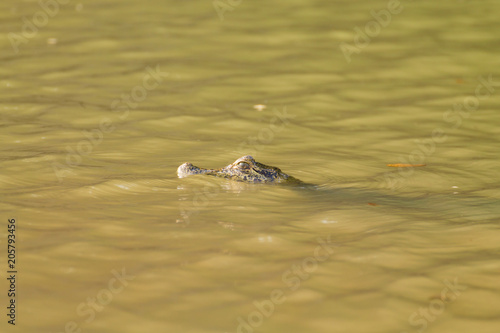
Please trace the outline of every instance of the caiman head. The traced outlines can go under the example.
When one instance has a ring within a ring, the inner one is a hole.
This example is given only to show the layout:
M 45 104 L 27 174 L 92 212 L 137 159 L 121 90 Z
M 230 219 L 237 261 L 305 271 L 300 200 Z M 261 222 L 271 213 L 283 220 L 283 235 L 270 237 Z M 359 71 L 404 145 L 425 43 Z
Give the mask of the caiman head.
M 212 175 L 239 181 L 255 183 L 302 183 L 298 179 L 286 174 L 276 167 L 266 165 L 255 161 L 252 156 L 245 156 L 241 157 L 231 164 L 220 169 L 203 169 L 195 166 L 190 163 L 185 163 L 180 166 L 177 171 L 178 176 L 181 178 L 191 175 L 200 174 Z

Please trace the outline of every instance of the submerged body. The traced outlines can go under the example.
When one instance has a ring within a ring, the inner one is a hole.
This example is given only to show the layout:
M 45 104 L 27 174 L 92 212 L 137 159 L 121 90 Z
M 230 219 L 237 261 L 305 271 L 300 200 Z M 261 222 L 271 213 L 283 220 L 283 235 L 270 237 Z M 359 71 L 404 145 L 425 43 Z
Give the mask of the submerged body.
M 257 183 L 284 183 L 301 184 L 302 182 L 298 179 L 284 173 L 278 168 L 260 163 L 255 161 L 252 156 L 243 156 L 228 166 L 218 169 L 205 169 L 197 167 L 189 163 L 185 163 L 179 166 L 177 170 L 178 177 L 181 178 L 191 175 L 201 174 L 210 175 L 226 178 L 238 181 Z

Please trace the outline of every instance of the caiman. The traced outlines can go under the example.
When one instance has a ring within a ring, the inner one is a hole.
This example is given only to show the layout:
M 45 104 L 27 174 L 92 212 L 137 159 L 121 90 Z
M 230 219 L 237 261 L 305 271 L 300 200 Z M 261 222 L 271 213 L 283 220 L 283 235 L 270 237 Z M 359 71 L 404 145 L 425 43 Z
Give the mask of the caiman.
M 184 163 L 178 167 L 177 172 L 179 178 L 183 178 L 192 175 L 202 174 L 215 176 L 230 179 L 237 181 L 253 183 L 276 183 L 299 184 L 305 184 L 298 179 L 283 172 L 278 167 L 269 166 L 255 161 L 252 156 L 249 155 L 241 157 L 231 164 L 219 169 L 205 169 L 197 167 L 190 163 Z

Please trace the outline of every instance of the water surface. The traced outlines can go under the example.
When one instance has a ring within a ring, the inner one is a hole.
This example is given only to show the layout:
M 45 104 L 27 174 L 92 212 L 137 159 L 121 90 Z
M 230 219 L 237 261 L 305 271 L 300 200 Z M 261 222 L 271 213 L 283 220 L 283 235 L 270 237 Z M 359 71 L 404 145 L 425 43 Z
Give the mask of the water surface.
M 1 207 L 3 221 L 15 217 L 18 224 L 18 329 L 23 332 L 139 332 L 497 332 L 500 326 L 499 253 L 499 126 L 500 88 L 497 1 L 403 2 L 390 16 L 384 16 L 387 1 L 288 1 L 284 3 L 233 1 L 221 19 L 211 2 L 107 0 L 65 3 L 34 35 L 23 35 L 23 23 L 44 9 L 35 1 L 6 1 L 0 5 L 2 27 L 0 83 Z M 239 183 L 211 177 L 177 178 L 176 169 L 183 161 L 207 168 L 220 168 L 247 154 L 315 186 L 307 188 Z M 398 169 L 385 166 L 394 163 L 426 164 L 422 167 Z M 26 39 L 13 48 L 11 32 Z M 347 58 L 341 45 L 357 49 Z M 371 37 L 355 37 L 367 28 Z M 375 23 L 372 10 L 385 26 Z M 2 244 L 6 239 L 6 228 L 2 228 Z

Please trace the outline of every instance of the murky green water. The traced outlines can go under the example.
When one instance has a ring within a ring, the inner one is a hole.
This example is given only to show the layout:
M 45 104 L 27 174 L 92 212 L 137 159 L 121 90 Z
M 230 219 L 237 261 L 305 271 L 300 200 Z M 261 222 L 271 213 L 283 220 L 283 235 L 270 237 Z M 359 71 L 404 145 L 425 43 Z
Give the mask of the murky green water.
M 500 86 L 497 1 L 473 1 L 292 1 L 277 3 L 228 0 L 212 1 L 41 1 L 9 1 L 1 3 L 0 132 L 1 147 L 2 275 L 7 271 L 7 219 L 17 219 L 17 331 L 26 332 L 498 332 L 500 321 L 499 135 Z M 316 186 L 307 188 L 237 183 L 210 177 L 176 178 L 176 168 L 185 161 L 206 168 L 220 168 L 247 154 Z M 2 279 L 2 327 L 13 330 L 7 322 L 8 284 Z M 416 168 L 387 168 L 392 163 L 427 164 Z

